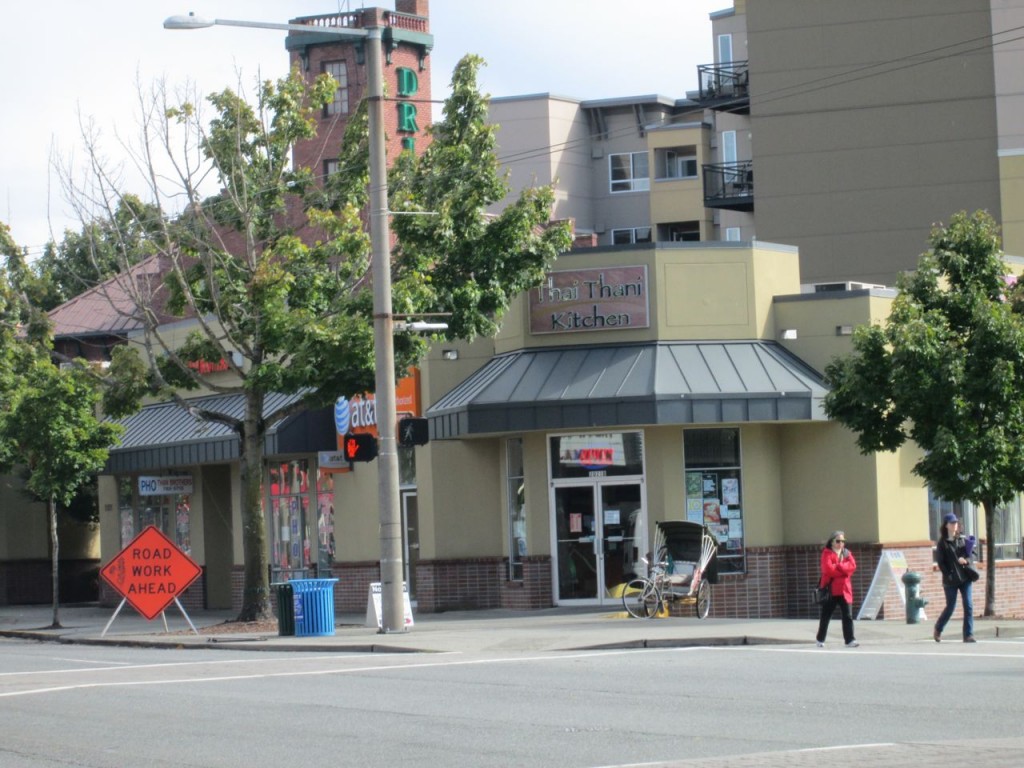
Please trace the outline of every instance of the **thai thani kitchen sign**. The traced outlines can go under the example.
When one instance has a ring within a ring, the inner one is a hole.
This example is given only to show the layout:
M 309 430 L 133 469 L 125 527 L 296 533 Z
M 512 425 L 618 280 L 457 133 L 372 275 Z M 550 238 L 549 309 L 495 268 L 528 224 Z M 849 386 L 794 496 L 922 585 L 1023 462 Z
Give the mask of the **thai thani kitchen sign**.
M 530 330 L 532 334 L 569 333 L 588 331 L 617 330 L 649 327 L 648 275 L 646 266 L 630 266 L 558 271 L 548 273 L 544 284 L 529 293 Z

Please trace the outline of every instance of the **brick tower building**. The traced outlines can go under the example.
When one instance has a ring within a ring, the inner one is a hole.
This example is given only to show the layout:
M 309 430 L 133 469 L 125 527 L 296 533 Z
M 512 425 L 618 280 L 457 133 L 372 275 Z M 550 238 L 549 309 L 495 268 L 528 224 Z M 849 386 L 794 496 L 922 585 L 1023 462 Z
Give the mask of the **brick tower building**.
M 364 44 L 360 39 L 347 40 L 336 36 L 316 33 L 317 28 L 382 28 L 384 90 L 386 103 L 384 111 L 389 163 L 405 148 L 421 152 L 426 145 L 425 127 L 430 123 L 431 88 L 429 56 L 434 40 L 429 31 L 428 0 L 395 0 L 395 11 L 376 8 L 293 19 L 290 23 L 311 26 L 311 34 L 290 32 L 286 40 L 292 66 L 297 65 L 310 81 L 322 73 L 330 73 L 339 83 L 335 98 L 321 113 L 317 137 L 296 145 L 293 159 L 296 167 L 307 167 L 325 176 L 338 170 L 338 155 L 348 120 L 367 90 L 367 71 Z

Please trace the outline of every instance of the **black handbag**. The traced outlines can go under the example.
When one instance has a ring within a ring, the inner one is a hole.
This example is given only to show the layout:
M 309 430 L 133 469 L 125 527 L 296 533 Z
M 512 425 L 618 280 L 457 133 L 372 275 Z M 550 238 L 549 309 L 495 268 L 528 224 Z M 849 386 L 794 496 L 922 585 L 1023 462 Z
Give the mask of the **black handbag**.
M 814 587 L 811 591 L 811 600 L 814 605 L 820 605 L 826 602 L 831 597 L 830 587 L 831 581 L 828 585 L 821 587 Z
M 972 583 L 978 581 L 980 577 L 980 573 L 974 565 L 973 563 L 969 562 L 966 565 L 962 566 L 965 578 L 967 581 Z

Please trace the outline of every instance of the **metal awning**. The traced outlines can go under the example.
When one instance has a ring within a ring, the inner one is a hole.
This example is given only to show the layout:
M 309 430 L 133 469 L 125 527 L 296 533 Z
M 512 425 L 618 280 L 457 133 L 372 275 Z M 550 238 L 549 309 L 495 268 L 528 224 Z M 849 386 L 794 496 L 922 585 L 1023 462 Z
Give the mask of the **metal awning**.
M 237 435 L 225 425 L 198 419 L 176 403 L 166 402 L 146 406 L 136 413 L 115 422 L 126 428 L 120 444 L 111 450 L 103 473 L 114 474 L 156 470 L 161 468 L 231 462 L 239 457 L 239 441 Z M 268 429 L 265 446 L 266 456 L 333 450 L 337 448 L 333 416 L 328 409 L 304 412 L 280 421 Z M 192 406 L 215 411 L 240 420 L 244 414 L 244 395 L 234 394 L 196 398 L 188 401 Z M 302 395 L 270 394 L 265 400 L 263 412 L 265 417 L 298 400 Z
M 448 439 L 524 431 L 678 424 L 703 424 L 826 420 L 822 402 L 827 390 L 819 374 L 775 342 L 755 340 L 715 342 L 668 342 L 637 345 L 581 347 L 524 350 L 498 355 L 428 409 L 432 439 Z

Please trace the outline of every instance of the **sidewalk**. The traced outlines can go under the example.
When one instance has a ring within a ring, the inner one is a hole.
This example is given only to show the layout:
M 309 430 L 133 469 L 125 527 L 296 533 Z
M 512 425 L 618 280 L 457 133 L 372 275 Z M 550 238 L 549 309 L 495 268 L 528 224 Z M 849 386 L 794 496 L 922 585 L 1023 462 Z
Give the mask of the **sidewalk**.
M 24 606 L 0 606 L 0 637 L 20 637 L 67 643 L 136 645 L 153 647 L 325 652 L 475 652 L 503 653 L 563 651 L 580 649 L 755 644 L 813 644 L 817 621 L 810 619 L 700 619 L 690 618 L 633 619 L 611 608 L 555 608 L 536 611 L 487 610 L 415 615 L 415 624 L 409 631 L 383 634 L 366 625 L 363 615 L 338 615 L 334 636 L 314 637 L 279 636 L 277 631 L 210 633 L 203 630 L 232 621 L 236 614 L 228 611 L 198 611 L 188 616 L 201 634 L 195 635 L 175 605 L 166 610 L 167 631 L 161 618 L 147 621 L 126 604 L 103 636 L 115 609 L 86 603 L 59 607 L 61 628 L 51 630 L 52 607 L 48 605 Z M 931 621 L 910 625 L 902 621 L 857 621 L 856 632 L 860 645 L 931 642 Z M 976 634 L 979 639 L 1024 637 L 1024 619 L 976 619 Z M 839 620 L 832 622 L 827 648 L 842 648 Z M 957 616 L 947 629 L 945 644 L 959 644 L 959 622 Z

